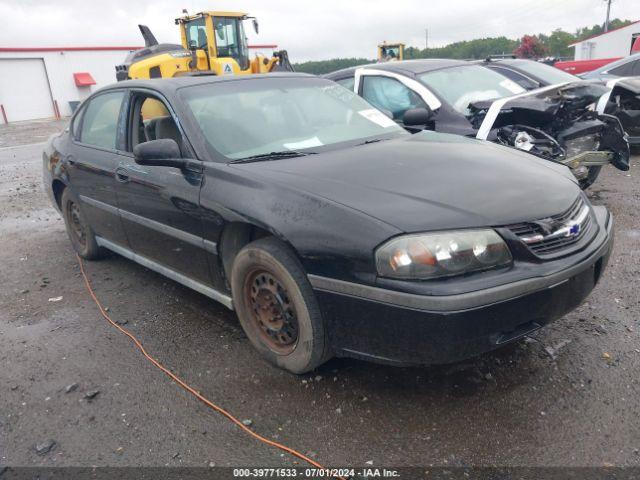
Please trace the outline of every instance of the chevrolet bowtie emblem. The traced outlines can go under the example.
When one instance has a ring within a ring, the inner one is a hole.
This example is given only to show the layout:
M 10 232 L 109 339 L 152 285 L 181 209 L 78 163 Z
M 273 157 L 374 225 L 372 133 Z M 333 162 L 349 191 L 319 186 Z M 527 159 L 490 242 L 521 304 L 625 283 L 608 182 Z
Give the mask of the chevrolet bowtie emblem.
M 582 225 L 588 216 L 589 208 L 585 204 L 574 218 L 564 223 L 556 221 L 552 219 L 545 219 L 531 222 L 536 225 L 542 230 L 542 234 L 539 233 L 521 237 L 522 241 L 527 244 L 533 244 L 562 237 L 576 237 L 580 235 L 582 229 Z

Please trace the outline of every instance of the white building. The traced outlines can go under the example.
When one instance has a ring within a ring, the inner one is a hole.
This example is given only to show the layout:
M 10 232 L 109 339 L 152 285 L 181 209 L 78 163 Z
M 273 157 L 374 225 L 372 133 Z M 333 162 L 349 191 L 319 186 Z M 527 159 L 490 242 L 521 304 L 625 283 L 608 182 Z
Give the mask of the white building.
M 584 60 L 614 58 L 618 58 L 628 56 L 636 39 L 640 37 L 640 21 L 637 21 L 632 24 L 597 35 L 575 43 L 569 46 L 575 47 L 574 60 Z
M 46 47 L 44 48 L 0 48 L 0 124 L 9 122 L 45 118 L 56 118 L 71 115 L 73 102 L 81 101 L 97 89 L 116 81 L 115 66 L 123 62 L 128 53 L 141 47 Z
M 19 121 L 46 118 L 58 118 L 71 115 L 73 107 L 97 89 L 116 82 L 115 66 L 123 62 L 128 53 L 141 47 L 124 47 L 62 47 L 26 48 L 0 48 L 0 124 Z M 277 45 L 249 45 L 253 54 L 262 54 L 269 58 Z

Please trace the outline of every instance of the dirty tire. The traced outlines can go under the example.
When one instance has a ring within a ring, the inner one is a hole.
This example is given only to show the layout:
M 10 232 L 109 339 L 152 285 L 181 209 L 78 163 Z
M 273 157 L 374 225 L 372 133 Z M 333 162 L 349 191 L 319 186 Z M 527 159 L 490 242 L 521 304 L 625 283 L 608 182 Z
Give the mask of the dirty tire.
M 80 207 L 79 201 L 71 192 L 69 188 L 65 188 L 62 195 L 61 202 L 62 215 L 64 219 L 67 233 L 74 249 L 79 256 L 85 259 L 92 260 L 100 258 L 104 255 L 104 251 L 98 246 L 93 231 L 85 219 Z
M 313 290 L 299 261 L 288 246 L 273 237 L 268 237 L 250 243 L 239 252 L 234 261 L 231 277 L 234 305 L 242 327 L 253 345 L 267 361 L 278 367 L 296 374 L 309 372 L 328 360 L 331 356 L 324 323 Z
M 600 173 L 602 166 L 592 166 L 588 168 L 588 172 L 587 177 L 579 181 L 579 185 L 582 190 L 585 190 L 593 184 L 596 180 Z

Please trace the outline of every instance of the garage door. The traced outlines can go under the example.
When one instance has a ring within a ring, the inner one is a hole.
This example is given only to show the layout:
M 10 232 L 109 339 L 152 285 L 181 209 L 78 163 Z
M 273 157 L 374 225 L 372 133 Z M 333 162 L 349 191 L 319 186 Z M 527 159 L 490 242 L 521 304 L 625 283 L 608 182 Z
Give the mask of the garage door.
M 4 107 L 8 122 L 54 117 L 54 112 L 43 59 L 6 59 L 0 59 L 0 102 Z M 0 116 L 0 123 L 3 121 Z

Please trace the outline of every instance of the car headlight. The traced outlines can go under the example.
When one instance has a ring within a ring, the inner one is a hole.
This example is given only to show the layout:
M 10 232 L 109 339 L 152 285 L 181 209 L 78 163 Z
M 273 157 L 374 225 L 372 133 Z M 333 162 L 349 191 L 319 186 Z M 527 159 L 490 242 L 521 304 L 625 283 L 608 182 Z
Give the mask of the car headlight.
M 481 229 L 405 235 L 390 240 L 377 249 L 375 255 L 378 274 L 385 277 L 400 279 L 426 279 L 456 275 L 508 265 L 512 262 L 512 256 L 505 242 L 493 229 Z

